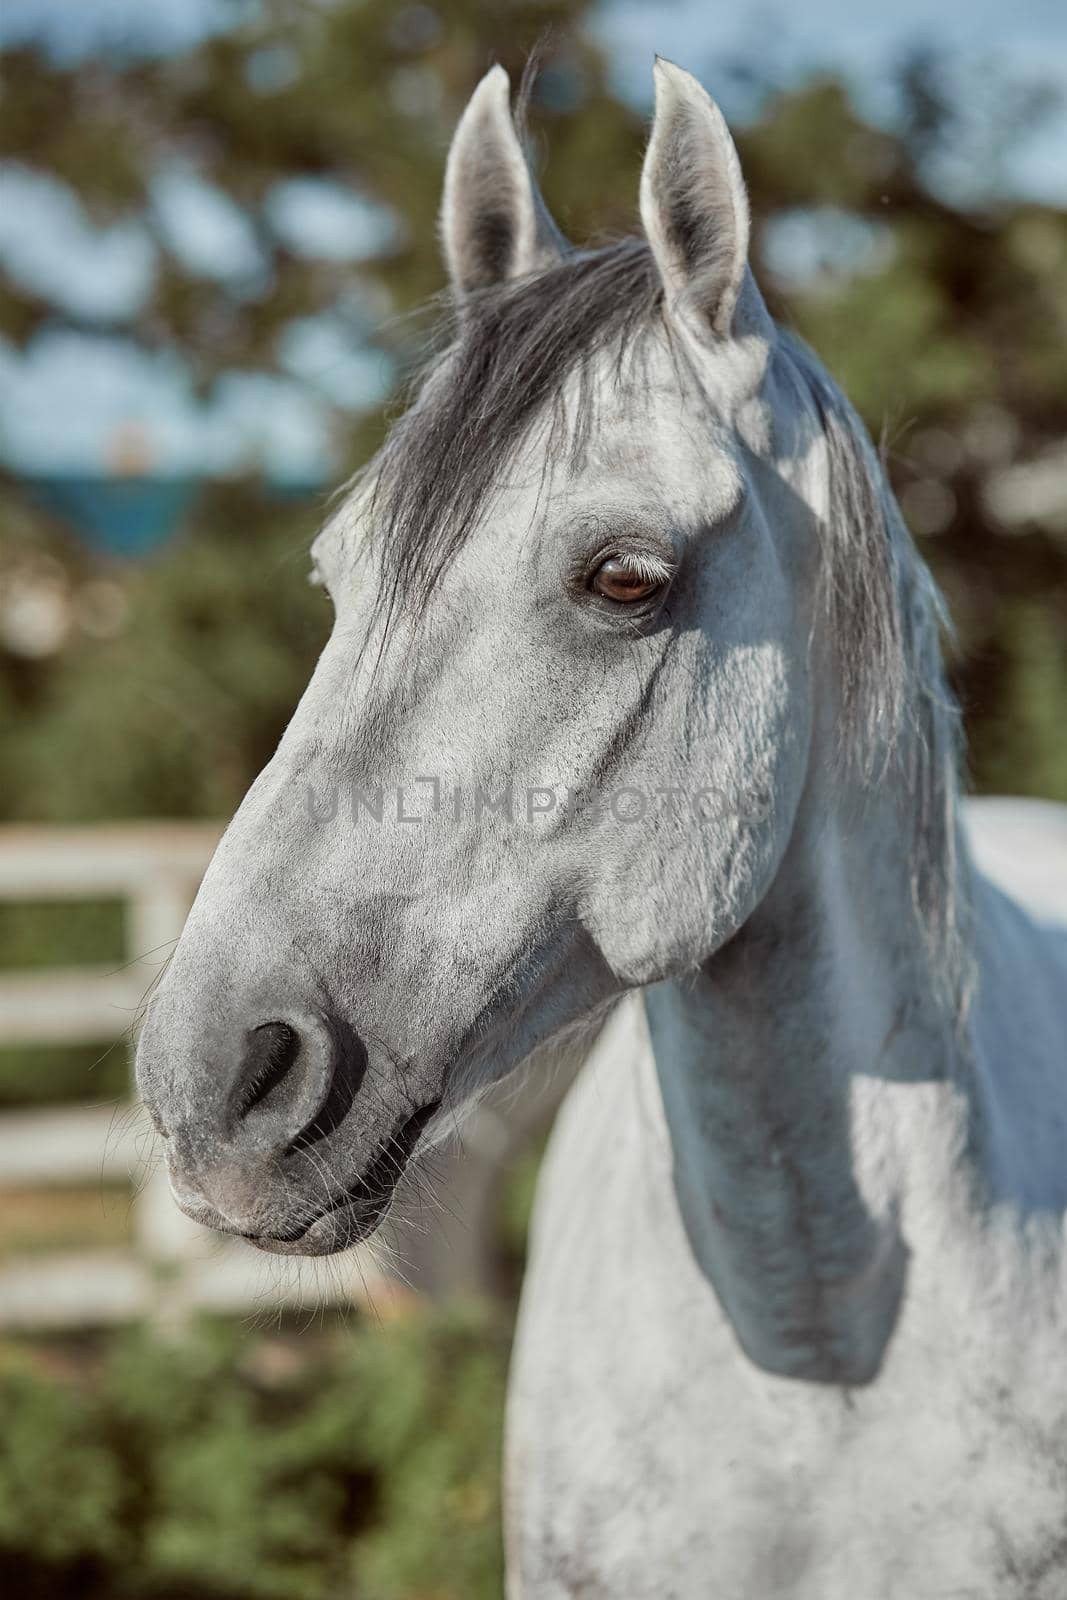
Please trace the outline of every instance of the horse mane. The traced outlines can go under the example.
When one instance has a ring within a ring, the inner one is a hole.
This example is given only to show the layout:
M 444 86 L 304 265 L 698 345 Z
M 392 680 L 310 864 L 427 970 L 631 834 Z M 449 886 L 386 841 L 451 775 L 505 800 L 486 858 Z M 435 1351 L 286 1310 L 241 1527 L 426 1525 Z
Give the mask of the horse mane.
M 445 312 L 434 354 L 413 402 L 367 468 L 369 524 L 380 550 L 386 608 L 418 611 L 504 482 L 518 450 L 536 424 L 547 425 L 546 464 L 579 468 L 595 429 L 597 388 L 607 368 L 618 385 L 630 377 L 652 330 L 664 331 L 662 282 L 646 242 L 626 238 L 597 250 L 570 254 L 548 270 L 488 289 Z M 963 1014 L 967 947 L 957 885 L 959 717 L 944 675 L 939 637 L 947 618 L 938 592 L 911 539 L 862 421 L 816 357 L 800 340 L 779 329 L 773 360 L 797 402 L 821 427 L 827 454 L 829 511 L 821 523 L 820 591 L 816 625 L 830 639 L 837 669 L 841 763 L 873 794 L 891 766 L 902 771 L 913 895 L 939 988 L 956 1016 Z
M 821 557 L 816 627 L 825 628 L 833 652 L 840 705 L 839 735 L 842 765 L 857 774 L 865 791 L 872 792 L 892 770 L 899 773 L 903 832 L 907 841 L 913 901 L 937 994 L 959 1027 L 966 1014 L 972 980 L 969 891 L 962 879 L 966 857 L 959 843 L 960 774 L 963 744 L 959 707 L 946 679 L 940 638 L 952 629 L 942 596 L 914 544 L 863 422 L 813 352 L 796 337 L 779 330 L 778 348 L 786 370 L 821 422 L 827 452 L 828 510 L 820 521 Z

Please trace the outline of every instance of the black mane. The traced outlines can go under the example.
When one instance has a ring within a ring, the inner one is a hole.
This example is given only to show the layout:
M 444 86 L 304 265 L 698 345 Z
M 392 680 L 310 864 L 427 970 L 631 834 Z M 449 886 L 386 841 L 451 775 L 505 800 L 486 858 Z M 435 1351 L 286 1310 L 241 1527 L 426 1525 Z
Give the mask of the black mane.
M 550 453 L 576 466 L 587 443 L 592 421 L 592 363 L 602 352 L 611 350 L 619 366 L 657 318 L 662 302 L 661 281 L 646 243 L 629 238 L 591 253 L 573 253 L 545 272 L 478 293 L 452 312 L 446 324 L 455 337 L 426 377 L 414 406 L 396 424 L 371 468 L 374 478 L 370 523 L 380 544 L 388 598 L 418 604 L 467 538 L 482 508 L 498 489 L 519 445 L 537 418 L 547 413 L 553 418 Z M 571 416 L 566 413 L 563 394 L 576 376 L 579 396 Z

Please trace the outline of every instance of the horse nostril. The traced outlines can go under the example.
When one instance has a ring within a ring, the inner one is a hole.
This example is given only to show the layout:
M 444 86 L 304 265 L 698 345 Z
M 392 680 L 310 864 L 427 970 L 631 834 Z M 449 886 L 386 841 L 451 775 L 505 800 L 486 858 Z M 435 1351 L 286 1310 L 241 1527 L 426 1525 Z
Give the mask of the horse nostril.
M 238 1082 L 235 1116 L 240 1119 L 265 1102 L 279 1089 L 297 1062 L 301 1051 L 301 1039 L 296 1030 L 284 1021 L 270 1021 L 249 1031 L 247 1047 Z

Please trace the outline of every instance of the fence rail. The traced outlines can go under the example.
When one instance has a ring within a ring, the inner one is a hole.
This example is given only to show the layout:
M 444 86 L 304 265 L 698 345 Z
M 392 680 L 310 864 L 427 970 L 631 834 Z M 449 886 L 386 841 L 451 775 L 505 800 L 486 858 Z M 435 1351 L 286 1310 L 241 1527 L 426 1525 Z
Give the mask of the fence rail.
M 153 1159 L 155 1139 L 131 1101 L 129 1105 L 13 1111 L 0 1115 L 0 1215 L 5 1187 L 9 1191 L 128 1181 L 133 1191 L 126 1249 L 48 1253 L 0 1262 L 0 1327 L 22 1329 L 103 1324 L 145 1316 L 178 1323 L 195 1310 L 236 1312 L 359 1298 L 384 1288 L 379 1271 L 368 1258 L 355 1262 L 351 1274 L 325 1271 L 309 1261 L 286 1273 L 241 1243 L 222 1240 L 186 1219 L 173 1204 L 161 1163 Z M 0 976 L 0 1040 L 6 1046 L 132 1043 L 142 998 L 176 940 L 220 832 L 215 825 L 136 823 L 99 828 L 0 828 L 0 902 L 119 900 L 124 904 L 128 965 L 7 972 Z

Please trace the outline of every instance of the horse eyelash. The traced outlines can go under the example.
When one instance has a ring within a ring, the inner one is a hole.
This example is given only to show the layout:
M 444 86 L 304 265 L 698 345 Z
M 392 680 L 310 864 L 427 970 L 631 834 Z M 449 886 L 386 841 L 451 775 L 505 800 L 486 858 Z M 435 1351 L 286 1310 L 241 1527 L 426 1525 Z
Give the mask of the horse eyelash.
M 666 584 L 673 576 L 673 569 L 662 557 L 650 553 L 635 551 L 621 551 L 612 558 L 642 582 L 653 584 Z

